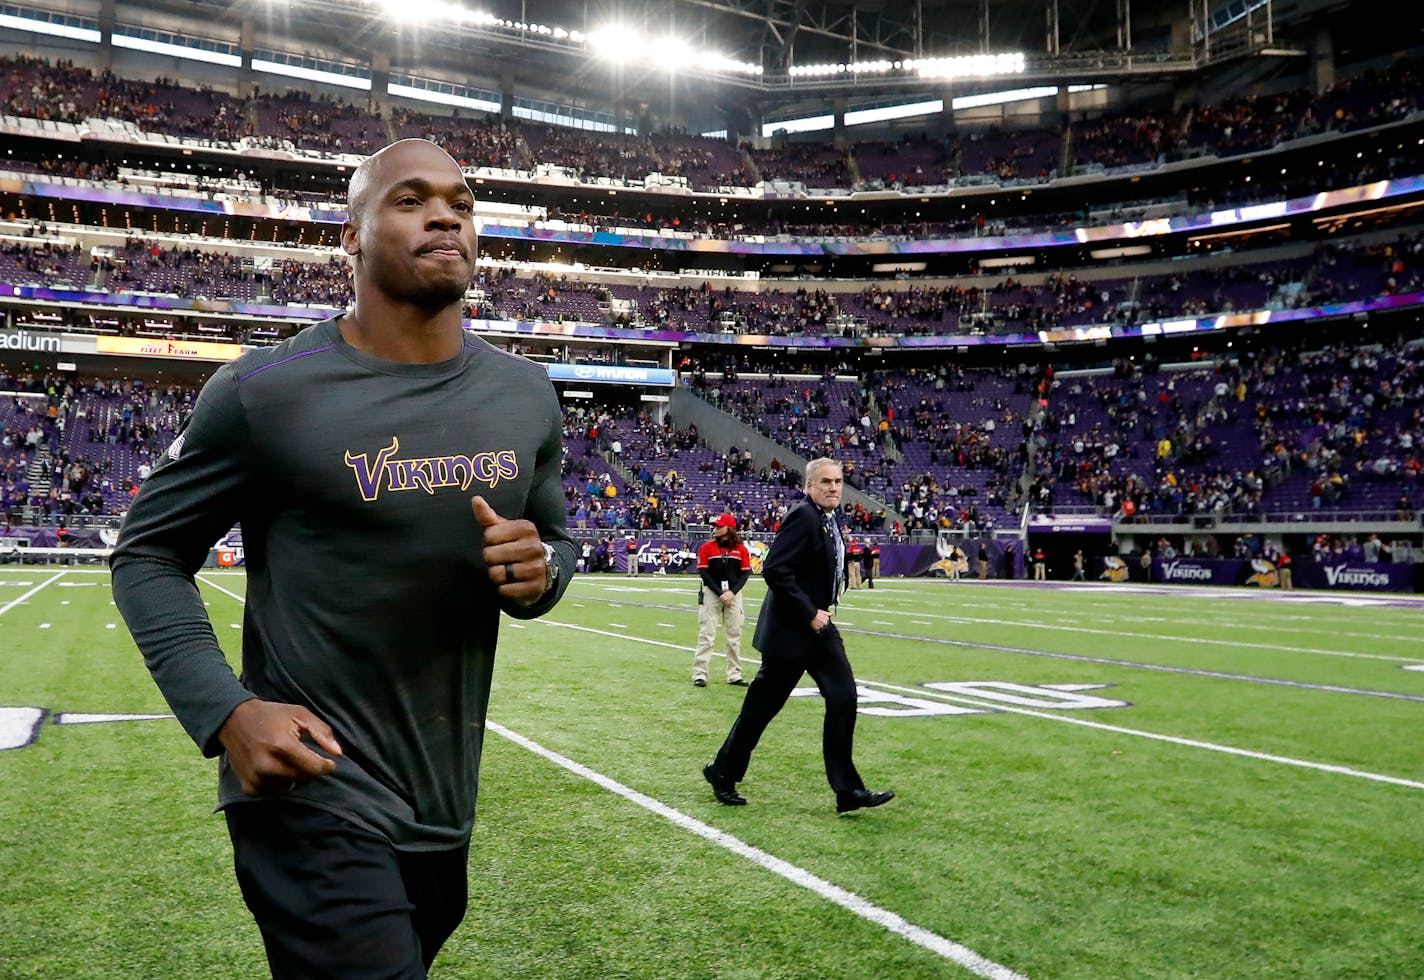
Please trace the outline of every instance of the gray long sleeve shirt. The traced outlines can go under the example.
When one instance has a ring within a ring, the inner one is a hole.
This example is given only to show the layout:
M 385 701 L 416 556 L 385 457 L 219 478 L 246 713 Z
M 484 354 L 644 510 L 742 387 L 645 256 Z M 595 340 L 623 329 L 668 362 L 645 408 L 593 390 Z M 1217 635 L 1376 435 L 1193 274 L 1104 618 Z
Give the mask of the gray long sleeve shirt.
M 160 689 L 187 732 L 208 756 L 222 753 L 217 734 L 235 706 L 251 698 L 305 705 L 331 726 L 344 751 L 334 773 L 301 786 L 290 794 L 385 835 L 398 847 L 415 850 L 459 846 L 471 833 L 486 712 L 501 609 L 518 619 L 540 616 L 558 601 L 575 567 L 574 545 L 567 535 L 560 472 L 561 409 L 543 369 L 467 334 L 459 356 L 433 364 L 392 363 L 357 351 L 342 339 L 336 320 L 328 320 L 271 349 L 250 352 L 219 369 L 203 390 L 187 424 L 135 498 L 111 561 L 115 599 Z M 483 530 L 471 512 L 470 498 L 479 494 L 504 518 L 527 518 L 555 549 L 560 569 L 557 587 L 530 608 L 499 598 L 481 558 Z M 238 521 L 242 525 L 247 576 L 241 680 L 230 669 L 216 641 L 194 580 L 215 541 Z M 246 800 L 224 757 L 220 765 L 219 808 Z

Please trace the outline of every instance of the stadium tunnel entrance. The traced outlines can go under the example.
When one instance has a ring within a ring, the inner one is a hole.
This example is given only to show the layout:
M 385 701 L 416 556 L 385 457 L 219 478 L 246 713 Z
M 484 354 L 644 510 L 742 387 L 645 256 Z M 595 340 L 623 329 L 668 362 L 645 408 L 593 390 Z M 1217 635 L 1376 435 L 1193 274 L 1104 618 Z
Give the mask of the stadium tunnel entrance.
M 1056 530 L 1035 531 L 1031 529 L 1028 535 L 1024 564 L 1025 577 L 1035 579 L 1035 561 L 1041 549 L 1045 566 L 1045 580 L 1065 581 L 1073 578 L 1075 553 L 1081 550 L 1083 555 L 1083 574 L 1085 579 L 1091 581 L 1096 579 L 1095 569 L 1101 568 L 1103 557 L 1117 554 L 1110 530 L 1084 530 L 1080 531 Z

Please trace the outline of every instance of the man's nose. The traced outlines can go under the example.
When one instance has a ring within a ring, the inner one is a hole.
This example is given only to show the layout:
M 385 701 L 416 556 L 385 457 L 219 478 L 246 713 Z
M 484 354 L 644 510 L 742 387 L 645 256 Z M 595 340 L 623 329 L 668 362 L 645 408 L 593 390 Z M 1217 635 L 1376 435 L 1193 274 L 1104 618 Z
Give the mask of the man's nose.
M 437 199 L 432 205 L 427 221 L 427 227 L 448 230 L 458 229 L 461 223 L 462 217 L 459 213 L 454 211 L 447 202 Z

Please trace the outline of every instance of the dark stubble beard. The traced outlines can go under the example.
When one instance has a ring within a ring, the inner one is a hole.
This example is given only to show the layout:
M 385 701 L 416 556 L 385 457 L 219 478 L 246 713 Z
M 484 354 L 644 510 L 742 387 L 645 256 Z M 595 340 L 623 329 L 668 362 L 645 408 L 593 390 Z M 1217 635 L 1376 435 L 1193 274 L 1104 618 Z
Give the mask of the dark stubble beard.
M 422 281 L 400 277 L 394 270 L 384 269 L 373 275 L 374 284 L 387 295 L 413 305 L 428 315 L 434 315 L 461 302 L 472 278 L 472 269 L 466 264 L 464 276 Z

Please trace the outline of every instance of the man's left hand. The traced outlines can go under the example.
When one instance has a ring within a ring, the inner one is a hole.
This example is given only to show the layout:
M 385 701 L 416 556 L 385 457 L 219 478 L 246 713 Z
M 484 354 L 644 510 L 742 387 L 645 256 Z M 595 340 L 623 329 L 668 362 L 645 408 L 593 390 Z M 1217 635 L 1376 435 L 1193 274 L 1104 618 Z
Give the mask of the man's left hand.
M 729 590 L 722 592 L 719 597 L 724 606 L 730 608 L 733 604 L 735 600 L 735 594 Z
M 500 595 L 524 605 L 532 605 L 544 594 L 546 579 L 546 562 L 541 540 L 535 525 L 527 520 L 507 520 L 499 516 L 481 495 L 471 500 L 474 516 L 484 529 L 483 557 L 488 569 L 488 575 Z

